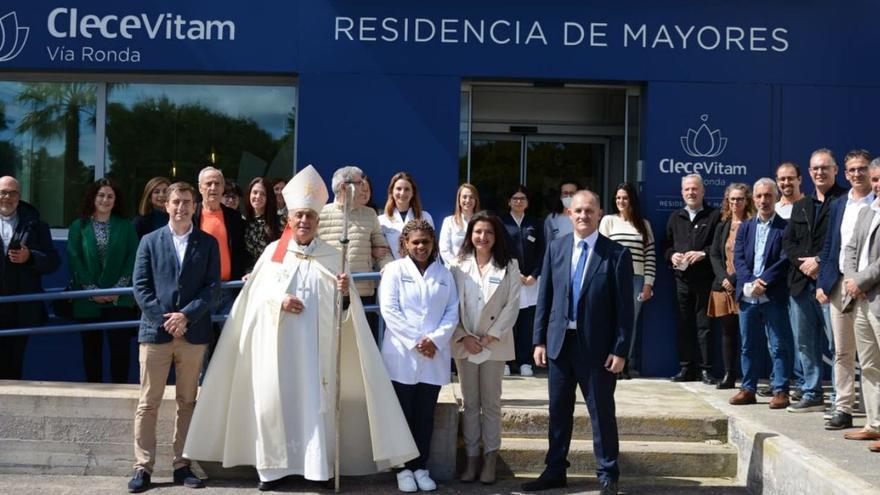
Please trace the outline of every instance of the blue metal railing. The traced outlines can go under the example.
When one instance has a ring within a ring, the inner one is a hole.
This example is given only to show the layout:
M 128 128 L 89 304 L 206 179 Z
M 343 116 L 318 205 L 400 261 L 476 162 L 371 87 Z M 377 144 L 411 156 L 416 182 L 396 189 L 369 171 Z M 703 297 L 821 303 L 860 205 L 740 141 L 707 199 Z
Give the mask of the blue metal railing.
M 0 336 L 34 335 L 101 330 L 111 330 L 138 327 L 141 320 L 126 320 L 126 321 L 50 324 L 33 327 L 26 327 L 0 330 Z M 79 290 L 68 291 L 61 288 L 49 288 L 45 292 L 4 296 L 0 296 L 0 304 L 38 301 L 42 302 L 63 299 L 80 299 L 98 296 L 133 295 L 133 287 L 121 287 L 119 288 Z M 379 272 L 352 274 L 353 281 L 377 281 L 381 278 Z M 241 281 L 230 281 L 221 283 L 221 290 L 230 290 L 239 289 L 245 284 Z M 365 312 L 380 314 L 378 304 L 364 305 Z M 226 320 L 228 314 L 212 314 L 212 322 L 222 322 Z M 379 317 L 378 339 L 380 343 L 384 332 L 384 321 Z

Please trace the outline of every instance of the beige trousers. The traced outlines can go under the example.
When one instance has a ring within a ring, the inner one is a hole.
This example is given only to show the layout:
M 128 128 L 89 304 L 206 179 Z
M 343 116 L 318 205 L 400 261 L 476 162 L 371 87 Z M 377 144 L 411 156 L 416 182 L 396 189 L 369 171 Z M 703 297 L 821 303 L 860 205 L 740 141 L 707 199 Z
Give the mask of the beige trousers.
M 467 456 L 471 457 L 480 456 L 480 441 L 482 440 L 484 453 L 499 450 L 501 443 L 501 398 L 504 361 L 486 361 L 477 366 L 464 358 L 455 360 L 461 387 L 463 406 L 463 434 Z
M 854 327 L 855 331 L 855 338 L 862 375 L 861 384 L 865 402 L 866 418 L 866 428 L 880 433 L 880 319 L 870 311 L 868 302 L 862 299 L 856 302 Z
M 172 342 L 163 344 L 153 344 L 141 343 L 139 347 L 140 377 L 140 396 L 135 418 L 134 445 L 136 462 L 134 467 L 152 473 L 155 462 L 157 441 L 156 433 L 158 410 L 161 404 L 171 365 L 175 365 L 176 400 L 177 406 L 173 445 L 174 456 L 172 462 L 174 470 L 189 465 L 190 461 L 182 457 L 184 445 L 195 405 L 202 363 L 207 344 L 192 345 L 183 338 L 175 338 Z
M 855 312 L 851 311 L 847 313 L 842 313 L 844 296 L 843 283 L 843 277 L 833 288 L 830 297 L 831 307 L 830 311 L 835 349 L 835 355 L 833 360 L 834 374 L 834 386 L 836 397 L 834 408 L 839 411 L 852 414 L 855 396 L 855 375 L 856 347 L 854 331 Z

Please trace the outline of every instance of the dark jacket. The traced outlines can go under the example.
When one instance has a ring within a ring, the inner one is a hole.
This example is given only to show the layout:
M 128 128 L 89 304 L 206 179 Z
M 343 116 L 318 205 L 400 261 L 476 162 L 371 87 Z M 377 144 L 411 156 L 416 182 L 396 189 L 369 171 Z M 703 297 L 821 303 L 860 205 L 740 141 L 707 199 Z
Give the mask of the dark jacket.
M 828 228 L 828 223 L 830 208 L 836 198 L 846 195 L 847 190 L 835 183 L 826 193 L 824 201 L 816 212 L 816 199 L 811 196 L 804 197 L 794 203 L 788 225 L 783 236 L 783 248 L 786 252 L 790 265 L 788 275 L 789 290 L 792 296 L 798 296 L 807 286 L 810 280 L 799 268 L 800 264 L 799 258 L 818 256 L 822 249 Z
M 690 266 L 684 271 L 674 270 L 676 278 L 685 282 L 694 281 L 710 281 L 715 277 L 708 255 L 715 236 L 715 231 L 720 220 L 720 211 L 705 204 L 703 208 L 691 222 L 687 209 L 681 208 L 670 215 L 666 229 L 666 241 L 667 247 L 664 254 L 668 265 L 672 266 L 671 258 L 674 253 L 684 253 L 690 251 L 704 251 L 707 255 L 702 260 Z
M 69 227 L 67 247 L 69 267 L 75 289 L 130 287 L 133 267 L 138 244 L 137 236 L 131 221 L 112 214 L 109 220 L 108 244 L 102 265 L 99 263 L 97 242 L 91 220 L 76 219 Z M 73 299 L 73 314 L 75 318 L 96 318 L 100 316 L 102 307 L 113 307 L 114 302 L 97 303 L 87 299 Z M 121 295 L 115 305 L 130 308 L 134 306 L 134 301 L 131 295 Z
M 505 228 L 508 243 L 518 262 L 522 275 L 537 278 L 541 273 L 543 256 L 545 250 L 544 231 L 542 221 L 528 215 L 524 216 L 519 226 L 509 212 L 500 217 Z
M 843 275 L 839 267 L 839 259 L 841 251 L 846 247 L 842 245 L 841 230 L 843 219 L 848 200 L 848 195 L 842 195 L 833 201 L 828 216 L 828 231 L 823 244 L 823 248 L 820 254 L 820 270 L 817 282 L 817 289 L 822 289 L 826 295 L 830 296 L 833 288 Z
M 221 208 L 223 212 L 224 222 L 227 232 L 227 246 L 230 252 L 231 268 L 231 280 L 240 280 L 245 273 L 248 267 L 253 265 L 246 248 L 244 236 L 245 232 L 245 223 L 240 213 L 221 204 Z M 201 224 L 202 203 L 198 203 L 196 207 L 192 220 L 194 225 L 198 228 Z
M 727 273 L 727 255 L 725 245 L 732 226 L 732 219 L 728 219 L 720 223 L 716 230 L 714 240 L 710 249 L 709 256 L 715 278 L 712 287 L 712 291 L 722 292 L 726 292 L 722 285 L 723 280 L 726 279 L 735 287 L 737 284 L 737 277 L 735 271 L 731 274 Z
M 787 270 L 788 264 L 785 252 L 782 248 L 782 238 L 787 222 L 779 216 L 775 215 L 770 225 L 770 230 L 764 248 L 764 269 L 760 276 L 754 276 L 755 250 L 758 216 L 742 224 L 737 232 L 735 248 L 735 264 L 737 275 L 736 300 L 740 301 L 743 296 L 743 288 L 746 283 L 754 282 L 758 277 L 767 283 L 766 296 L 773 302 L 788 303 Z
M 152 209 L 145 215 L 136 216 L 132 221 L 139 240 L 147 234 L 163 226 L 168 225 L 169 219 L 169 215 L 165 212 L 160 210 Z
M 191 344 L 207 344 L 213 340 L 211 313 L 217 302 L 220 284 L 219 278 L 220 266 L 218 245 L 216 239 L 195 226 L 190 235 L 182 264 L 179 263 L 170 228 L 161 228 L 145 236 L 139 245 L 135 264 L 133 285 L 135 299 L 143 312 L 137 340 L 142 343 L 164 343 L 172 341 L 172 336 L 164 330 L 164 313 L 183 312 L 188 320 L 187 331 L 184 336 Z
M 56 271 L 60 265 L 60 258 L 54 246 L 48 225 L 40 220 L 39 213 L 34 207 L 24 201 L 20 201 L 17 208 L 18 223 L 11 241 L 21 241 L 30 251 L 30 259 L 24 264 L 12 263 L 6 255 L 0 261 L 0 295 L 10 295 L 43 292 L 42 277 Z M 0 315 L 3 319 L 6 327 L 19 326 L 26 327 L 40 325 L 46 321 L 47 316 L 43 302 L 26 302 L 0 305 Z

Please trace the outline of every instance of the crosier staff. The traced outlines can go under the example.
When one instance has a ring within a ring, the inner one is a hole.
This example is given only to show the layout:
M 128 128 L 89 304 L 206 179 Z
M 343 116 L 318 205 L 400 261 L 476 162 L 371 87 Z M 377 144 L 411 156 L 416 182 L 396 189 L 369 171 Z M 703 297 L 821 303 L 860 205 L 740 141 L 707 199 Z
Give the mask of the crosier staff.
M 336 494 L 340 492 L 340 453 L 341 435 L 340 431 L 341 423 L 341 355 L 343 308 L 343 293 L 337 287 L 335 305 L 336 333 L 336 374 L 335 379 L 336 383 L 335 396 L 335 455 L 334 486 Z M 344 213 L 343 218 L 342 232 L 340 240 L 341 250 L 341 273 L 347 273 L 347 255 L 349 242 L 348 233 L 351 201 L 354 197 L 354 184 L 350 182 L 344 183 L 343 209 Z

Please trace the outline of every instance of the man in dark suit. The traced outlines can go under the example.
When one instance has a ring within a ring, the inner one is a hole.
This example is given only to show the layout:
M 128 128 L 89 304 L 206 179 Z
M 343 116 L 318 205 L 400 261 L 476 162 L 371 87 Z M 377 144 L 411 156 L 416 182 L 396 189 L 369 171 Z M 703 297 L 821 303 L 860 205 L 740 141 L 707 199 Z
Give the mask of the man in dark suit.
M 39 213 L 34 207 L 20 199 L 20 184 L 13 176 L 0 177 L 0 249 L 3 255 L 0 261 L 0 295 L 10 295 L 43 292 L 42 277 L 58 269 L 60 260 L 52 241 L 48 225 L 39 219 Z M 46 321 L 46 311 L 42 302 L 34 302 L 0 304 L 0 328 L 32 327 L 40 325 Z M 0 337 L 0 379 L 21 380 L 27 336 Z
M 855 398 L 855 369 L 856 349 L 854 329 L 854 314 L 843 302 L 846 291 L 843 284 L 844 258 L 844 248 L 850 242 L 860 210 L 869 206 L 875 199 L 869 179 L 868 170 L 871 157 L 866 150 L 852 150 L 844 157 L 844 167 L 851 189 L 847 194 L 835 200 L 831 207 L 828 231 L 820 257 L 821 261 L 815 298 L 821 303 L 829 303 L 834 344 L 833 379 L 835 398 L 832 415 L 824 427 L 829 430 L 852 428 L 852 415 Z
M 616 494 L 619 475 L 618 458 L 619 448 L 614 397 L 616 374 L 623 370 L 633 318 L 634 305 L 632 300 L 633 268 L 631 255 L 626 248 L 597 233 L 599 207 L 597 195 L 589 191 L 579 191 L 573 198 L 570 211 L 574 232 L 551 242 L 544 258 L 536 311 L 534 337 L 534 360 L 539 367 L 549 366 L 550 423 L 548 452 L 545 459 L 546 468 L 537 480 L 523 484 L 523 490 L 534 491 L 566 486 L 567 457 L 572 433 L 576 386 L 580 386 L 591 418 L 598 476 L 602 495 Z
M 135 473 L 128 486 L 129 492 L 136 493 L 149 489 L 156 453 L 156 422 L 171 364 L 175 365 L 177 408 L 173 448 L 174 483 L 196 488 L 203 486 L 203 482 L 192 473 L 189 460 L 182 457 L 184 444 L 195 405 L 200 373 L 207 344 L 212 341 L 211 316 L 219 288 L 219 248 L 216 240 L 193 224 L 194 190 L 190 184 L 179 182 L 169 186 L 166 207 L 169 214 L 169 225 L 146 235 L 139 245 L 133 275 L 134 296 L 143 314 L 139 331 L 139 353 L 141 385 L 139 401 L 135 418 Z
M 769 404 L 770 409 L 781 409 L 789 406 L 789 380 L 793 371 L 793 339 L 788 312 L 788 261 L 782 246 L 782 240 L 787 222 L 775 213 L 775 205 L 779 195 L 775 180 L 766 177 L 758 180 L 753 186 L 753 199 L 758 212 L 756 217 L 742 224 L 737 232 L 734 253 L 734 264 L 737 276 L 736 297 L 740 307 L 740 329 L 743 352 L 741 358 L 743 377 L 740 391 L 728 401 L 733 405 L 755 404 L 759 371 L 756 361 L 767 349 L 766 338 L 770 339 L 770 351 L 773 364 L 772 383 L 773 396 Z

